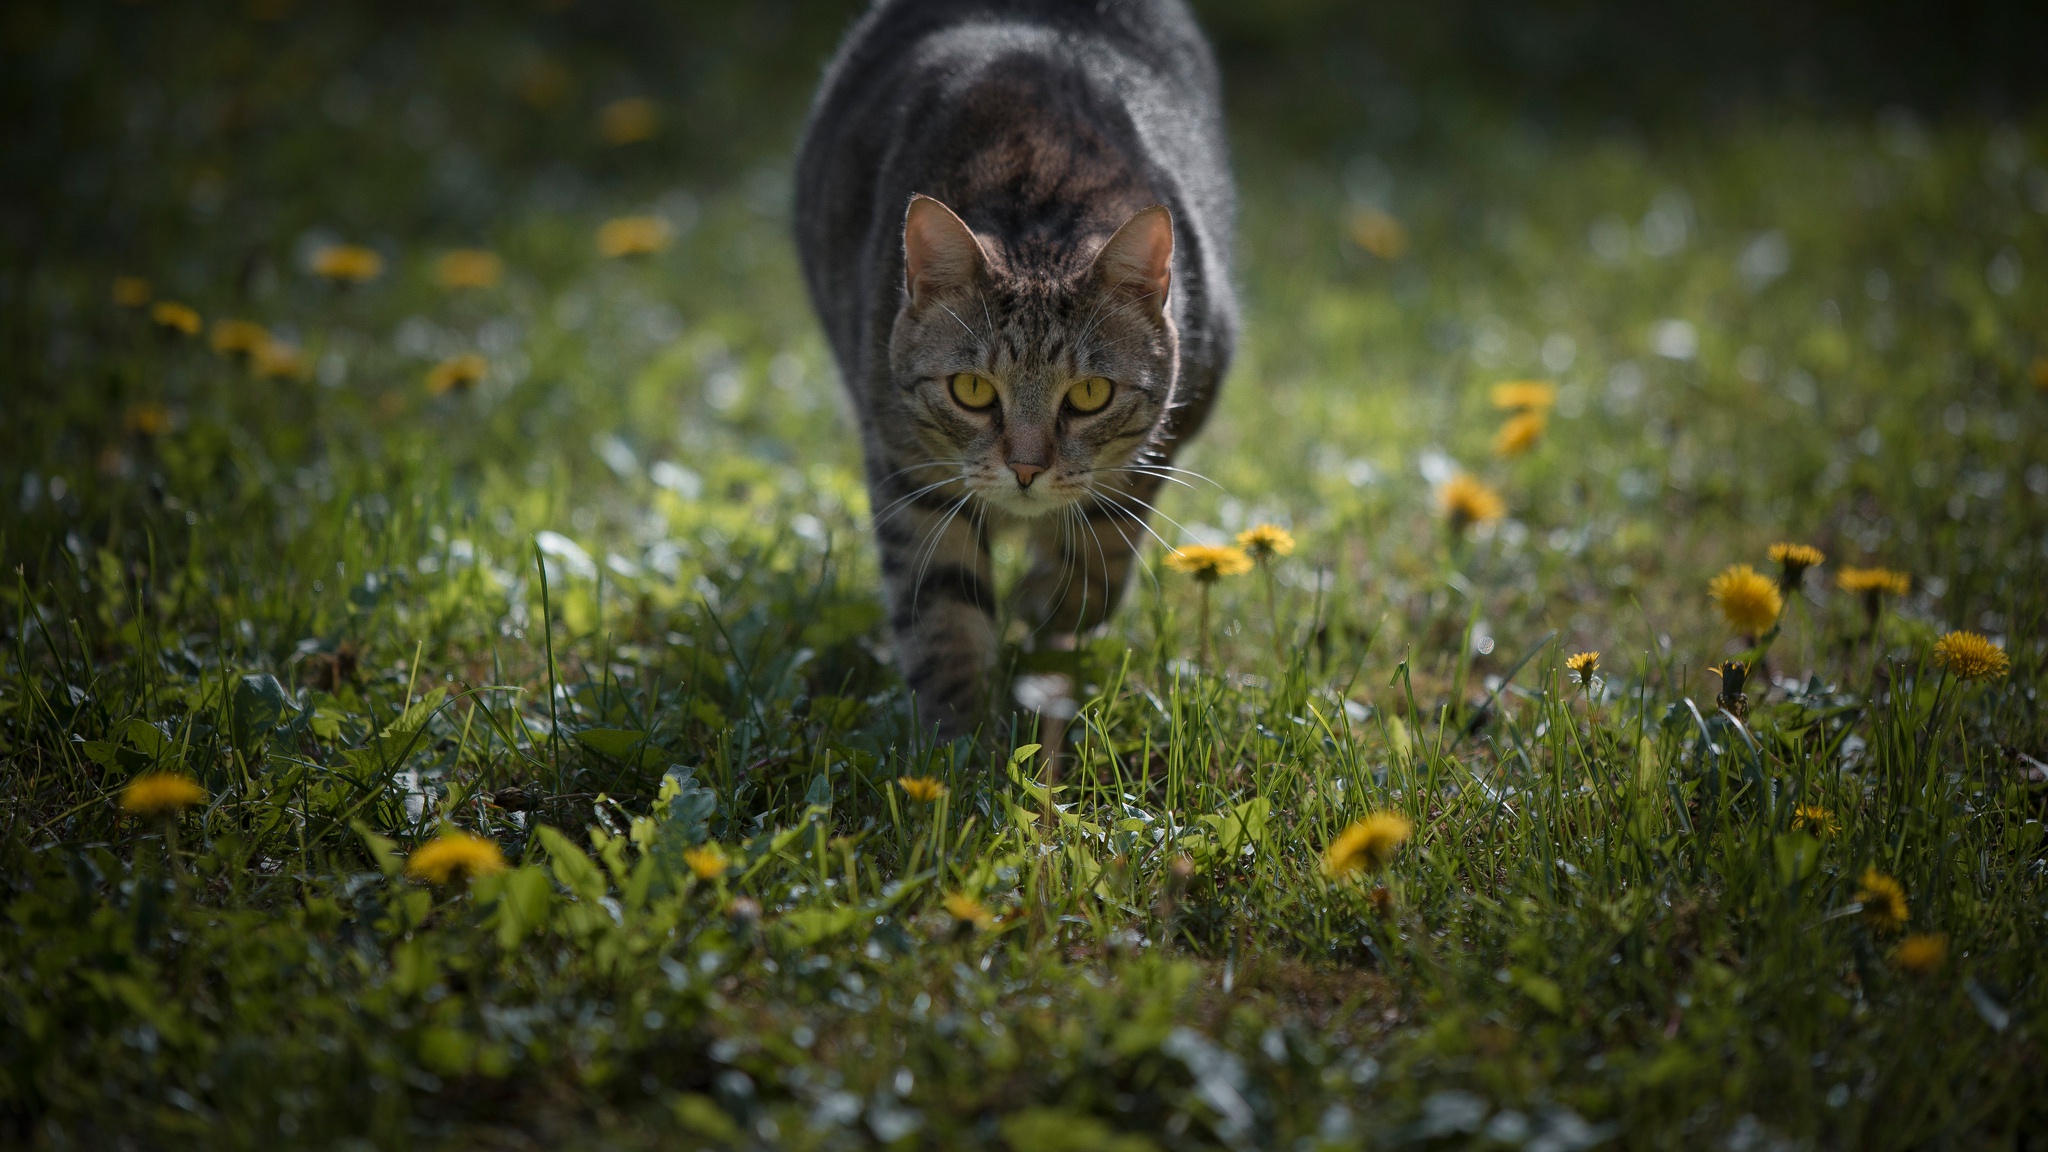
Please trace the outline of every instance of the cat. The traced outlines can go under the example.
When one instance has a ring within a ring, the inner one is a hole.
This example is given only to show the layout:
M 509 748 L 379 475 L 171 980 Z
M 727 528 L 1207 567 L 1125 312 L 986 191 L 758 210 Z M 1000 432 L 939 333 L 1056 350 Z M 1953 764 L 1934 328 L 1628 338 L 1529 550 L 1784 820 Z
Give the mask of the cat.
M 827 70 L 804 131 L 796 168 L 795 233 L 807 286 L 858 418 L 894 650 L 921 719 L 949 737 L 968 734 L 985 715 L 1000 640 L 989 556 L 990 531 L 1012 525 L 1027 533 L 1031 561 L 1011 600 L 1039 644 L 1063 647 L 1102 623 L 1120 600 L 1161 482 L 1174 476 L 1173 455 L 1205 422 L 1233 350 L 1238 320 L 1228 271 L 1236 200 L 1226 153 L 1216 61 L 1184 0 L 880 0 L 854 24 Z

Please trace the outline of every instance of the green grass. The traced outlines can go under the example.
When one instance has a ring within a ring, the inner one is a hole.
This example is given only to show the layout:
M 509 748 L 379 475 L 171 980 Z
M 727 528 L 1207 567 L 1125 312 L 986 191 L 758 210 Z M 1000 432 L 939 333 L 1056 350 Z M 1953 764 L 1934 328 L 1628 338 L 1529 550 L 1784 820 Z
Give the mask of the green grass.
M 835 13 L 795 53 L 691 57 L 654 144 L 601 148 L 588 126 L 634 74 L 591 40 L 473 22 L 376 38 L 341 15 L 224 24 L 151 13 L 115 34 L 60 9 L 14 30 L 70 136 L 42 140 L 61 172 L 0 277 L 12 396 L 0 414 L 0 860 L 0 1134 L 38 1147 L 1150 1147 L 2008 1147 L 2040 1138 L 2048 884 L 2041 861 L 2048 386 L 2048 133 L 2042 124 L 1752 114 L 1703 130 L 1548 129 L 1454 104 L 1430 110 L 1421 143 L 1312 147 L 1239 124 L 1246 344 L 1216 417 L 1153 526 L 1173 544 L 1285 522 L 1300 550 L 1214 591 L 1210 665 L 1197 668 L 1195 587 L 1151 560 L 1108 633 L 1071 655 L 1017 653 L 1004 675 L 1066 676 L 1075 720 L 942 748 L 918 738 L 887 655 L 854 438 L 786 242 L 786 144 Z M 1745 652 L 1706 599 L 1707 579 L 1783 538 L 1823 548 L 1749 684 L 1746 725 L 1721 712 L 1710 666 Z M 271 380 L 108 301 L 115 274 L 145 275 L 162 297 L 290 335 L 310 372 Z M 407 878 L 402 855 L 451 826 L 495 840 L 513 870 L 454 889 Z M 1947 936 L 1947 963 L 1916 976 L 1855 903 L 1866 868 L 1904 884 L 1913 932 Z M 1559 405 L 1533 453 L 1496 459 L 1493 382 L 1554 378 Z M 1415 829 L 1384 874 L 1331 881 L 1321 854 L 1349 823 L 1383 810 Z M 1454 461 L 1500 489 L 1509 517 L 1454 535 L 1431 491 Z M 191 775 L 210 799 L 169 822 L 123 815 L 121 788 L 154 770 Z M 1931 662 L 1933 640 L 1954 628 L 2000 639 L 2010 675 L 1962 684 Z M 603 219 L 651 210 L 680 231 L 659 255 L 607 261 L 593 243 Z M 383 277 L 341 289 L 306 271 L 323 238 L 375 244 Z M 433 283 L 435 256 L 471 244 L 504 256 L 500 287 L 452 293 Z M 1871 620 L 1833 577 L 1859 563 L 1909 571 L 1914 589 Z M 1346 237 L 1365 200 L 1403 222 L 1406 252 L 1383 261 Z M 479 387 L 435 397 L 422 381 L 436 360 L 472 350 L 491 363 Z M 547 52 L 574 80 L 558 105 L 520 103 Z M 732 859 L 715 881 L 696 878 L 682 852 L 709 839 Z M 1561 665 L 1578 650 L 1602 652 L 1590 694 Z M 898 776 L 943 779 L 943 801 L 912 802 Z M 947 911 L 959 894 L 995 914 L 980 928 Z M 1798 805 L 1827 808 L 1835 828 L 1795 828 Z

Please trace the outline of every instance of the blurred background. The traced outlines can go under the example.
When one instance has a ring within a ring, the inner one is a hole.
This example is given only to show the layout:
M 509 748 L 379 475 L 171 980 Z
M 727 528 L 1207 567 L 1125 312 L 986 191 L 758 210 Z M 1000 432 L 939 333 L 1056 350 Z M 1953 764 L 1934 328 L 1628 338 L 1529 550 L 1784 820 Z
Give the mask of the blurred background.
M 786 163 L 814 82 L 858 3 L 769 0 L 736 5 L 560 0 L 504 4 L 302 3 L 286 0 L 239 3 L 15 3 L 4 17 L 7 195 L 8 290 L 18 297 L 23 273 L 59 253 L 121 255 L 158 227 L 201 229 L 246 247 L 296 224 L 431 229 L 460 237 L 517 202 L 567 209 L 608 188 L 664 188 L 682 179 L 735 184 Z M 1226 67 L 1230 110 L 1248 171 L 1279 156 L 1343 157 L 1368 147 L 1394 158 L 1452 148 L 1473 117 L 1511 117 L 1537 131 L 1699 134 L 1760 113 L 1860 118 L 1889 108 L 1927 116 L 2010 117 L 2033 107 L 2048 80 L 2040 59 L 2048 12 L 2034 3 L 1816 0 L 1775 3 L 1456 0 L 1427 6 L 1277 0 L 1196 4 Z M 146 191 L 166 179 L 185 183 L 184 203 L 145 205 Z M 296 142 L 286 156 L 265 147 L 280 132 Z

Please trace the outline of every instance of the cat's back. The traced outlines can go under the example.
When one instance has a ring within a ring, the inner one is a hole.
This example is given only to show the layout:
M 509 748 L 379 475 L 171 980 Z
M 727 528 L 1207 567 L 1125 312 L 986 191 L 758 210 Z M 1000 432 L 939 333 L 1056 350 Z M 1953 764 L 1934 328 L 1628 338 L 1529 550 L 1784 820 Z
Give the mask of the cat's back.
M 1186 240 L 1186 268 L 1176 268 L 1185 337 L 1224 347 L 1231 322 L 1226 266 L 1233 206 L 1214 58 L 1183 0 L 882 0 L 853 26 L 828 70 L 805 131 L 797 166 L 796 230 L 807 282 L 845 370 L 853 373 L 896 306 L 903 208 L 912 192 L 939 196 L 980 232 L 1029 245 L 1033 232 L 1102 237 L 1132 211 L 1152 203 L 1168 203 Z

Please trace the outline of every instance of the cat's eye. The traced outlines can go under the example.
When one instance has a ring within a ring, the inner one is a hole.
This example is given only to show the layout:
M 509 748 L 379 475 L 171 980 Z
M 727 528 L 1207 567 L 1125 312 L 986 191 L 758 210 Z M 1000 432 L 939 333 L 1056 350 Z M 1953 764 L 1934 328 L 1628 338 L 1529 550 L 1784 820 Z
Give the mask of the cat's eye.
M 1101 410 L 1109 401 L 1113 392 L 1113 384 L 1104 377 L 1089 377 L 1073 385 L 1067 392 L 1066 401 L 1075 410 L 1082 413 L 1091 413 Z
M 968 409 L 985 409 L 997 400 L 996 391 L 991 381 L 984 377 L 970 373 L 958 373 L 950 379 L 950 392 L 955 400 Z

